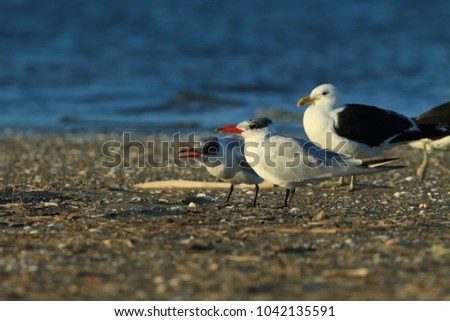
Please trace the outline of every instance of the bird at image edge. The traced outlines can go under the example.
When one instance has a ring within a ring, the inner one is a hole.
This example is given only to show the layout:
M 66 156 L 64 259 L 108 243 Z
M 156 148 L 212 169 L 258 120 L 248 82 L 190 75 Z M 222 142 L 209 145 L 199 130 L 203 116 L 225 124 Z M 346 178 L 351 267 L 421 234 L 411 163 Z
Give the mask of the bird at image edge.
M 393 111 L 379 108 L 374 106 L 359 104 L 340 104 L 340 91 L 331 84 L 323 84 L 313 89 L 309 96 L 303 97 L 298 101 L 297 106 L 311 105 L 306 109 L 303 118 L 303 125 L 309 140 L 323 148 L 350 155 L 356 158 L 370 158 L 380 155 L 386 150 L 396 145 L 426 138 L 432 139 L 445 136 L 449 134 L 448 128 L 444 128 L 439 124 L 419 124 L 412 119 Z M 354 189 L 354 182 L 353 178 L 349 189 Z

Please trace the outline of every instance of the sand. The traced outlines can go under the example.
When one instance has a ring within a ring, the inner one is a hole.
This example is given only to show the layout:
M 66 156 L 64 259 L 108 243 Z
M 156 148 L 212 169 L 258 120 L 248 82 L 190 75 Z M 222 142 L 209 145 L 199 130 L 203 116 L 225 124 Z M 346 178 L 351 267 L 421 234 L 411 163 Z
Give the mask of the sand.
M 106 168 L 99 166 L 105 159 L 101 152 L 104 142 L 121 138 L 116 135 L 59 134 L 6 134 L 0 136 L 0 278 L 0 299 L 5 300 L 450 300 L 450 157 L 448 152 L 434 151 L 430 157 L 431 163 L 427 180 L 421 184 L 414 178 L 415 170 L 421 159 L 421 151 L 402 146 L 390 151 L 388 155 L 403 157 L 398 163 L 408 165 L 405 169 L 358 178 L 358 189 L 350 193 L 344 187 L 308 186 L 299 189 L 290 208 L 280 209 L 285 192 L 280 188 L 262 188 L 258 208 L 252 208 L 253 187 L 235 189 L 230 206 L 219 209 L 227 193 L 226 184 L 221 188 L 168 188 L 138 189 L 135 184 L 171 180 L 188 180 L 214 183 L 218 181 L 201 168 L 183 168 L 173 161 L 167 166 L 136 166 L 146 157 L 135 150 L 131 152 L 129 168 Z M 153 162 L 164 160 L 159 148 L 147 155 Z M 165 137 L 147 136 L 144 140 L 157 141 Z

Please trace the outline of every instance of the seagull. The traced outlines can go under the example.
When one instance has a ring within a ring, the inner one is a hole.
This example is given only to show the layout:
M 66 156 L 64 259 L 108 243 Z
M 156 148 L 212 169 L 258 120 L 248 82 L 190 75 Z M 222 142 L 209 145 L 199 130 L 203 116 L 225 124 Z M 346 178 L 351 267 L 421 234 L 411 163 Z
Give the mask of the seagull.
M 259 184 L 263 182 L 263 179 L 257 175 L 253 169 L 249 166 L 243 154 L 244 142 L 240 137 L 226 137 L 222 138 L 214 137 L 207 137 L 200 141 L 201 148 L 187 148 L 180 151 L 180 158 L 194 158 L 200 160 L 210 174 L 215 177 L 223 181 L 231 183 L 229 192 L 227 196 L 225 204 L 228 205 L 234 188 L 234 184 L 255 184 L 255 195 L 251 206 L 256 207 L 259 188 Z
M 431 139 L 448 135 L 449 131 L 436 124 L 419 124 L 412 119 L 398 113 L 373 106 L 358 104 L 348 104 L 341 106 L 340 101 L 340 91 L 331 84 L 324 84 L 315 88 L 310 95 L 302 98 L 298 101 L 297 106 L 311 105 L 304 112 L 303 123 L 305 131 L 309 139 L 323 148 L 351 155 L 357 158 L 369 158 L 379 155 L 389 148 L 398 144 L 427 138 Z M 354 186 L 352 177 L 350 188 L 352 190 Z
M 409 143 L 410 147 L 418 148 L 422 149 L 423 153 L 423 159 L 421 163 L 417 169 L 417 174 L 420 180 L 423 181 L 425 177 L 428 166 L 428 152 L 434 149 L 443 150 L 450 150 L 450 135 L 444 136 L 446 137 L 435 139 L 424 139 L 417 141 Z M 450 127 L 450 101 L 433 108 L 413 119 L 418 124 L 426 125 L 433 124 L 441 124 L 444 129 Z
M 295 188 L 310 183 L 319 182 L 333 177 L 366 174 L 401 168 L 404 166 L 382 166 L 396 159 L 373 160 L 365 163 L 361 160 L 350 156 L 319 148 L 311 142 L 293 137 L 278 134 L 271 120 L 267 118 L 257 118 L 244 121 L 236 125 L 231 125 L 218 128 L 215 131 L 226 133 L 242 135 L 245 141 L 244 155 L 248 163 L 259 176 L 271 183 L 286 188 L 286 193 L 283 207 L 287 207 L 295 192 Z

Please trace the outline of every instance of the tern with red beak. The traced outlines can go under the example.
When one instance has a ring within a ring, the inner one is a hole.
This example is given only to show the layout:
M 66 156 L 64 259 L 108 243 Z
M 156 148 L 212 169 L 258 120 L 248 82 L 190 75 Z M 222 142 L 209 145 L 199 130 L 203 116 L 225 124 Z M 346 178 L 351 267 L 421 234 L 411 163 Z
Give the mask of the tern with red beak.
M 307 96 L 302 98 L 298 101 L 297 106 L 311 105 L 304 112 L 303 122 L 304 128 L 309 140 L 322 147 L 336 152 L 348 154 L 356 158 L 367 158 L 381 155 L 387 149 L 401 143 L 405 143 L 425 138 L 436 138 L 448 135 L 449 131 L 438 124 L 423 124 L 417 123 L 412 119 L 398 113 L 373 106 L 358 104 L 340 105 L 340 91 L 331 84 L 324 84 L 317 87 Z M 349 189 L 353 189 L 353 180 Z
M 286 194 L 284 202 L 284 207 L 288 206 L 295 192 L 295 188 L 310 182 L 318 182 L 335 177 L 367 174 L 400 168 L 404 166 L 383 166 L 395 159 L 389 159 L 375 160 L 365 163 L 359 159 L 355 159 L 350 156 L 319 148 L 311 142 L 284 135 L 277 134 L 271 120 L 267 118 L 258 118 L 244 121 L 236 125 L 225 126 L 215 129 L 219 132 L 241 134 L 245 141 L 244 154 L 248 163 L 261 178 L 276 185 L 286 188 Z
M 200 160 L 211 175 L 223 181 L 231 183 L 229 192 L 227 196 L 225 204 L 228 205 L 234 188 L 234 184 L 255 184 L 255 194 L 252 205 L 254 208 L 257 204 L 257 200 L 259 188 L 258 184 L 262 183 L 263 181 L 248 164 L 243 153 L 243 140 L 239 138 L 227 137 L 219 139 L 216 137 L 209 137 L 201 140 L 200 143 L 201 147 L 197 148 L 187 148 L 180 151 L 180 158 L 194 158 Z

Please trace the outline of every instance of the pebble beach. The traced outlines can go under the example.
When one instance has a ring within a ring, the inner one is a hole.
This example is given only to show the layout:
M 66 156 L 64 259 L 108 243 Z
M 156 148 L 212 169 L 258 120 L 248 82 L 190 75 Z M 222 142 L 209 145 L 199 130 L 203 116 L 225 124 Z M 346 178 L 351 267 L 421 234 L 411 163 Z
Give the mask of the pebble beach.
M 253 189 L 235 189 L 230 206 L 219 208 L 228 190 L 194 189 L 136 189 L 135 184 L 176 179 L 217 182 L 204 168 L 182 167 L 175 161 L 157 166 L 138 166 L 141 158 L 163 159 L 161 150 L 146 151 L 147 156 L 131 151 L 129 166 L 105 167 L 102 147 L 105 142 L 116 139 L 116 135 L 98 134 L 63 134 L 5 133 L 0 136 L 0 278 L 0 299 L 5 300 L 450 300 L 450 155 L 443 151 L 432 151 L 426 180 L 421 183 L 414 177 L 423 153 L 406 145 L 390 150 L 387 156 L 401 156 L 398 165 L 408 165 L 400 170 L 358 177 L 356 191 L 349 192 L 345 187 L 311 185 L 299 188 L 290 207 L 280 210 L 284 195 L 283 188 L 261 189 L 258 208 L 251 208 Z M 141 139 L 157 142 L 165 138 L 160 136 L 146 136 Z

